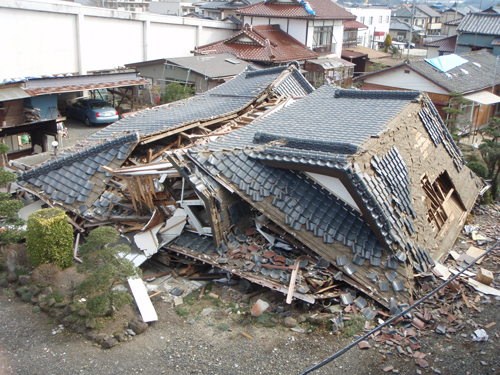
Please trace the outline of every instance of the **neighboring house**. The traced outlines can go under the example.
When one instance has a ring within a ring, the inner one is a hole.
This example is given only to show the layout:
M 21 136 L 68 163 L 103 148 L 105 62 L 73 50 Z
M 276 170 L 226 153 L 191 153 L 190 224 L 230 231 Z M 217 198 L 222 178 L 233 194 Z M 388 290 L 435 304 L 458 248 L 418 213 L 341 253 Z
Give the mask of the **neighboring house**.
M 407 42 L 410 37 L 410 30 L 412 30 L 412 35 L 418 34 L 421 35 L 425 31 L 423 27 L 415 26 L 411 27 L 409 23 L 399 19 L 391 19 L 390 28 L 389 32 L 394 42 L 395 41 L 403 41 Z
M 458 38 L 456 51 L 458 53 L 483 49 L 487 49 L 495 55 L 500 55 L 500 14 L 494 13 L 470 13 L 466 15 L 457 28 Z
M 256 26 L 261 25 L 279 25 L 282 30 L 301 43 L 318 53 L 324 55 L 334 54 L 338 57 L 341 57 L 342 43 L 344 30 L 343 23 L 348 20 L 355 20 L 355 16 L 346 10 L 330 0 L 311 0 L 303 4 L 296 0 L 270 0 L 239 8 L 238 12 L 242 18 L 243 23 Z
M 480 12 L 480 9 L 472 6 L 462 4 L 458 4 L 458 7 L 454 6 L 441 11 L 441 17 L 440 22 L 444 23 L 465 17 L 468 13 L 473 12 Z M 443 29 L 443 35 L 445 32 Z
M 463 20 L 463 18 L 459 18 L 443 23 L 443 27 L 442 29 L 443 35 L 445 35 L 449 37 L 457 35 L 457 28 L 462 20 Z
M 149 84 L 146 80 L 137 77 L 135 73 L 120 73 L 116 74 L 108 74 L 79 76 L 35 77 L 15 82 L 9 81 L 0 84 L 0 136 L 3 142 L 11 148 L 7 155 L 9 159 L 14 159 L 35 153 L 52 151 L 52 141 L 60 141 L 57 137 L 57 123 L 66 120 L 60 113 L 64 114 L 67 100 L 80 96 L 87 90 L 107 89 L 116 92 L 115 88 L 124 87 L 131 90 L 131 95 L 121 92 L 122 96 L 133 99 L 134 86 Z
M 500 6 L 495 5 L 481 11 L 483 13 L 487 13 L 500 14 Z
M 160 1 L 151 1 L 149 4 L 149 13 L 155 13 L 169 15 L 185 16 L 191 13 L 195 13 L 196 7 L 190 2 L 182 2 L 179 0 L 162 0 Z
M 448 37 L 431 42 L 424 44 L 424 47 L 427 47 L 427 57 L 428 59 L 436 57 L 455 53 L 457 39 L 457 35 L 453 35 L 455 36 Z
M 243 29 L 224 40 L 206 45 L 198 47 L 192 52 L 197 55 L 208 55 L 226 53 L 230 53 L 240 59 L 270 65 L 279 65 L 297 60 L 302 66 L 304 60 L 317 58 L 319 55 L 315 52 L 311 50 L 288 34 L 281 30 L 279 25 L 262 25 L 254 26 L 246 24 Z
M 359 30 L 367 30 L 368 28 L 367 26 L 355 20 L 344 21 L 344 34 L 343 39 L 342 50 L 351 47 L 355 47 L 358 45 L 359 35 Z
M 369 90 L 397 90 L 401 89 L 410 90 L 420 89 L 428 94 L 442 117 L 447 118 L 442 108 L 449 105 L 451 91 L 460 93 L 471 103 L 463 108 L 465 114 L 459 118 L 458 127 L 466 130 L 475 129 L 488 123 L 489 119 L 499 113 L 500 108 L 497 104 L 500 100 L 499 92 L 500 84 L 500 74 L 495 74 L 496 57 L 487 51 L 476 51 L 442 56 L 431 59 L 414 60 L 383 70 L 355 78 L 355 81 L 363 82 L 363 88 Z
M 193 234 L 183 234 L 170 246 L 172 250 L 214 263 L 227 263 L 230 269 L 250 269 L 249 278 L 269 275 L 288 286 L 288 274 L 264 269 L 260 260 L 260 252 L 248 262 L 232 256 L 231 243 L 233 236 L 223 234 L 232 225 L 238 226 L 237 234 L 253 227 L 254 220 L 269 241 L 277 240 L 274 236 L 293 242 L 297 256 L 310 252 L 319 267 L 326 267 L 335 278 L 365 289 L 374 300 L 387 306 L 392 298 L 396 301 L 407 301 L 413 289 L 414 274 L 428 273 L 434 266 L 434 261 L 443 258 L 453 245 L 485 183 L 467 168 L 464 160 L 429 98 L 420 92 L 343 90 L 328 84 L 272 114 L 200 147 L 190 149 L 184 159 L 174 155 L 169 159 L 202 197 L 209 202 L 211 221 L 219 226 L 212 232 L 215 244 L 207 253 Z M 303 275 L 296 286 L 298 294 L 309 291 Z M 315 285 L 312 293 L 323 287 Z
M 365 47 L 375 49 L 381 45 L 389 32 L 389 28 L 391 17 L 391 9 L 383 6 L 369 6 L 365 7 L 361 6 L 359 7 L 345 7 L 348 11 L 356 16 L 356 21 L 367 26 L 367 29 L 358 31 L 358 45 Z
M 337 57 L 331 57 L 329 58 L 312 59 L 306 61 L 304 67 L 306 71 L 305 76 L 308 81 L 314 86 L 320 86 L 323 84 L 335 84 L 342 87 L 351 87 L 355 64 Z
M 425 4 L 416 5 L 416 9 L 420 12 L 428 16 L 428 18 L 425 29 L 426 31 L 426 35 L 440 35 L 442 28 L 442 24 L 440 20 L 442 14 L 436 11 L 436 10 Z
M 351 63 L 355 64 L 354 71 L 354 75 L 358 75 L 362 74 L 366 71 L 366 67 L 368 59 L 368 55 L 365 51 L 361 52 L 356 51 L 352 51 L 351 49 L 342 50 L 341 58 L 348 61 Z
M 104 5 L 106 8 L 110 8 L 118 10 L 126 11 L 139 12 L 147 12 L 149 8 L 149 1 L 129 0 L 103 0 Z
M 196 93 L 201 93 L 211 89 L 231 79 L 242 72 L 247 68 L 248 63 L 238 59 L 232 54 L 225 53 L 225 54 L 203 56 L 192 56 L 154 60 L 128 64 L 124 65 L 129 68 L 134 68 L 141 77 L 161 86 L 173 82 L 190 85 L 194 87 Z
M 392 21 L 395 20 L 401 21 L 407 24 L 411 24 L 412 20 L 412 13 L 414 19 L 412 24 L 416 27 L 421 28 L 425 32 L 427 29 L 427 25 L 429 22 L 430 17 L 428 15 L 421 12 L 417 9 L 413 10 L 413 8 L 403 7 L 393 11 L 391 15 L 391 30 L 392 28 Z
M 343 51 L 344 57 L 351 53 L 358 53 L 366 55 L 364 70 L 359 69 L 355 71 L 358 72 L 363 73 L 371 71 L 374 65 L 377 66 L 381 66 L 385 67 L 389 65 L 392 66 L 395 64 L 399 64 L 401 62 L 392 59 L 392 54 L 384 52 L 380 50 L 376 50 L 368 48 L 361 46 L 356 46 L 358 47 L 348 48 Z
M 227 1 L 205 1 L 193 3 L 193 6 L 195 6 L 195 12 L 201 14 L 202 16 L 210 18 L 216 20 L 220 20 L 226 17 L 223 12 L 223 10 L 219 7 L 227 4 Z

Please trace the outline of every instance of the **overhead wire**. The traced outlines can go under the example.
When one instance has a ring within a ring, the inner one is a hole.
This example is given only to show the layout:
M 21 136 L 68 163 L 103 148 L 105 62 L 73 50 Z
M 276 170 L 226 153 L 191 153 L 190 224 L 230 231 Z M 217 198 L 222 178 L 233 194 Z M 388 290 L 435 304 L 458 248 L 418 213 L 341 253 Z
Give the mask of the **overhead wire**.
M 451 278 L 407 308 L 401 312 L 356 340 L 352 343 L 321 362 L 300 373 L 300 375 L 306 375 L 324 366 L 347 352 L 359 343 L 367 339 L 376 332 L 396 321 L 400 317 L 406 314 L 442 289 L 455 280 L 476 263 L 480 259 L 488 254 L 500 244 L 500 240 L 499 240 L 482 254 L 475 258 L 474 261 L 464 268 Z M 464 293 L 463 289 L 461 292 Z

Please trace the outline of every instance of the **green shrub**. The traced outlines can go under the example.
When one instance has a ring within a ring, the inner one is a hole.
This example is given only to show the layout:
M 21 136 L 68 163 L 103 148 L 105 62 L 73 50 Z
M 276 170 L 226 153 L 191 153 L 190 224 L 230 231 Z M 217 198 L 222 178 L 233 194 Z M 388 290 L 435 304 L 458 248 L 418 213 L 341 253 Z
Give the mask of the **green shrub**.
M 488 205 L 492 203 L 492 194 L 490 190 L 487 190 L 484 194 L 481 200 L 481 204 L 484 205 Z
M 33 267 L 37 267 L 42 264 L 49 263 L 53 263 L 63 269 L 70 267 L 73 262 L 73 233 L 71 225 L 68 222 L 65 212 L 59 209 L 50 208 L 40 210 L 30 215 L 28 220 L 26 240 L 29 256 L 29 260 Z
M 103 315 L 108 311 L 109 303 L 110 303 L 109 298 L 107 294 L 102 293 L 89 298 L 86 304 L 87 309 L 93 314 L 98 315 Z
M 78 272 L 86 274 L 87 278 L 76 287 L 79 294 L 88 298 L 87 308 L 93 313 L 97 315 L 112 315 L 116 308 L 118 308 L 131 302 L 132 298 L 127 292 L 112 290 L 117 283 L 125 284 L 130 277 L 140 277 L 142 274 L 140 269 L 136 268 L 132 262 L 122 257 L 121 255 L 130 253 L 130 248 L 123 244 L 116 244 L 119 237 L 119 233 L 115 228 L 103 226 L 93 230 L 89 235 L 84 245 L 80 248 L 80 252 L 83 262 L 77 266 Z
M 479 176 L 483 178 L 487 178 L 488 173 L 488 169 L 485 165 L 480 162 L 476 161 L 472 161 L 467 164 L 468 167 Z
M 47 301 L 49 299 L 54 299 L 56 303 L 60 303 L 64 301 L 65 297 L 64 294 L 57 290 L 55 290 L 47 297 Z

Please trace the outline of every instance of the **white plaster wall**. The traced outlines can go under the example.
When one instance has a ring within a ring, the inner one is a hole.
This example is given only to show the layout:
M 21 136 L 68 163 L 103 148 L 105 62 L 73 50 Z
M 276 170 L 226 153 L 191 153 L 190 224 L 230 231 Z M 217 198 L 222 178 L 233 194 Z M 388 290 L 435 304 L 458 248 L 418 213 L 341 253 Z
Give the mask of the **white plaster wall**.
M 199 45 L 203 45 L 228 38 L 235 32 L 235 30 L 221 29 L 220 28 L 206 27 L 206 26 L 201 29 Z
M 243 24 L 256 25 L 268 25 L 269 23 L 269 18 L 265 17 L 248 17 L 246 16 L 245 15 Z
M 439 48 L 437 47 L 427 47 L 427 56 L 425 56 L 429 59 L 436 57 L 439 57 Z
M 341 20 L 336 20 L 334 21 L 333 34 L 333 39 L 336 44 L 335 47 L 335 51 L 334 53 L 338 56 L 336 57 L 341 57 L 342 46 L 344 29 L 343 28 L 343 21 Z
M 307 25 L 307 21 L 305 20 L 297 20 L 291 19 L 289 20 L 288 29 L 288 34 L 302 43 L 307 45 L 306 35 Z
M 336 178 L 329 176 L 314 173 L 306 172 L 306 174 L 333 194 L 355 209 L 359 211 L 359 208 L 350 194 L 340 180 Z
M 0 9 L 0 38 L 1 42 L 0 51 L 0 82 L 5 78 L 25 77 L 37 75 L 45 75 L 78 71 L 78 64 L 76 26 L 76 17 L 72 15 L 59 13 L 43 13 L 29 10 L 11 9 Z
M 89 71 L 112 68 L 116 68 L 123 65 L 128 62 L 137 62 L 143 60 L 143 21 L 138 21 L 97 17 L 85 17 L 82 39 L 82 48 L 83 56 L 88 56 L 97 55 L 98 58 L 87 60 L 86 69 Z
M 148 60 L 163 58 L 186 56 L 190 56 L 190 51 L 194 49 L 196 42 L 196 34 L 197 30 L 193 27 L 189 28 L 182 25 L 178 25 L 158 23 L 151 23 L 150 26 L 148 38 Z M 186 41 L 193 41 L 187 44 Z
M 399 88 L 411 90 L 422 91 L 440 94 L 448 94 L 448 92 L 424 78 L 417 73 L 404 67 L 394 69 L 381 74 L 376 74 L 372 76 L 366 77 L 365 82 L 375 84 Z M 409 70 L 411 73 L 404 73 L 405 70 Z
M 385 34 L 385 36 L 374 40 L 384 41 L 385 37 L 389 32 L 391 11 L 390 9 L 376 8 L 346 8 L 348 11 L 356 16 L 356 20 L 368 26 L 368 29 L 364 30 L 358 30 L 358 37 L 363 37 L 363 41 L 361 45 L 365 47 L 372 48 L 372 42 L 375 31 L 383 31 Z M 373 17 L 373 21 L 372 25 L 369 25 L 369 17 Z M 379 17 L 382 16 L 382 22 L 379 22 Z M 389 22 L 387 22 L 387 16 L 389 16 Z M 364 16 L 364 21 L 360 20 Z
M 279 25 L 281 29 L 282 30 L 286 32 L 287 30 L 287 19 L 277 18 L 271 18 L 270 20 L 270 24 L 273 25 Z
M 0 39 L 2 43 L 0 53 L 0 82 L 9 78 L 65 73 L 73 73 L 86 74 L 89 70 L 111 69 L 133 62 L 166 57 L 189 56 L 191 51 L 199 43 L 207 44 L 228 37 L 238 28 L 231 23 L 217 21 L 194 19 L 148 13 L 127 12 L 108 9 L 82 6 L 76 3 L 57 1 L 0 0 Z

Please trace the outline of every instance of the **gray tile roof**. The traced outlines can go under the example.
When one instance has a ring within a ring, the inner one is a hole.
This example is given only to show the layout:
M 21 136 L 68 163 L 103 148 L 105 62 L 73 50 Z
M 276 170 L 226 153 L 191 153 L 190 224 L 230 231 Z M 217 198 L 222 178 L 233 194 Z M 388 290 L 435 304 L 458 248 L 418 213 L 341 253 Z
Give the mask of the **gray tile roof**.
M 411 18 L 412 16 L 413 10 L 409 8 L 405 7 L 392 11 L 391 17 L 394 18 Z M 428 18 L 428 16 L 427 15 L 422 13 L 418 10 L 418 5 L 417 8 L 414 13 L 414 17 L 417 18 Z
M 237 189 L 245 194 L 254 202 L 261 202 L 263 198 L 272 196 L 272 205 L 284 214 L 286 223 L 293 231 L 298 231 L 303 227 L 318 237 L 322 237 L 325 243 L 341 242 L 345 245 L 351 247 L 354 253 L 359 253 L 366 259 L 382 257 L 383 250 L 367 222 L 360 213 L 302 173 L 284 169 L 272 168 L 250 157 L 246 151 L 238 150 L 208 153 L 202 150 L 192 151 L 191 155 L 212 175 L 222 177 Z
M 214 78 L 225 77 L 237 75 L 243 72 L 250 63 L 238 59 L 234 55 L 226 53 L 227 54 L 191 56 L 165 59 L 167 62 L 175 64 L 191 70 L 203 76 Z M 225 60 L 230 59 L 238 63 L 236 64 L 227 61 Z
M 270 87 L 288 66 L 283 66 L 262 70 L 247 70 L 229 81 L 206 92 L 188 99 L 168 104 L 139 112 L 114 123 L 96 133 L 87 140 L 89 142 L 113 138 L 115 134 L 130 131 L 139 131 L 141 137 L 159 134 L 196 121 L 207 121 L 237 112 L 248 105 Z M 299 96 L 308 94 L 314 90 L 306 80 L 294 74 L 292 75 L 299 80 L 294 83 L 294 89 L 287 92 Z
M 387 128 L 386 124 L 409 103 L 420 97 L 419 92 L 341 90 L 332 86 L 325 86 L 310 95 L 287 107 L 261 120 L 256 121 L 205 146 L 191 151 L 193 155 L 211 175 L 225 178 L 256 203 L 266 197 L 273 196 L 272 204 L 286 215 L 285 222 L 292 230 L 299 231 L 303 226 L 318 236 L 322 236 L 325 243 L 335 240 L 352 247 L 360 259 L 371 259 L 372 266 L 380 265 L 380 257 L 372 257 L 372 242 L 366 247 L 365 238 L 358 233 L 351 243 L 345 241 L 345 237 L 359 229 L 350 226 L 349 220 L 345 229 L 336 228 L 335 223 L 343 223 L 346 218 L 343 209 L 361 220 L 366 231 L 374 240 L 373 227 L 369 226 L 361 214 L 325 190 L 300 172 L 273 168 L 261 163 L 269 160 L 333 168 L 344 172 L 356 190 L 368 213 L 376 224 L 376 229 L 382 236 L 385 246 L 395 252 L 402 249 L 412 255 L 418 272 L 426 271 L 433 263 L 429 253 L 411 240 L 415 227 L 412 221 L 418 216 L 413 207 L 409 181 L 409 171 L 396 146 L 382 157 L 373 156 L 372 163 L 377 175 L 365 174 L 348 156 L 354 153 L 365 140 L 378 135 Z M 453 158 L 459 170 L 463 165 L 463 159 L 432 104 L 425 102 L 422 106 L 421 117 L 436 146 L 443 144 Z M 326 221 L 318 221 L 322 205 L 327 207 L 326 211 L 331 213 Z M 397 262 L 390 255 L 383 263 L 397 268 Z M 377 241 L 376 249 L 383 249 Z M 213 158 L 206 152 L 212 152 Z
M 493 85 L 496 57 L 485 50 L 468 52 L 457 54 L 469 62 L 459 66 L 445 73 L 435 68 L 423 59 L 415 60 L 382 70 L 373 73 L 369 73 L 356 78 L 355 81 L 363 80 L 373 75 L 385 74 L 385 72 L 407 66 L 415 70 L 423 76 L 439 85 L 449 91 L 456 91 L 465 94 L 489 88 Z M 497 74 L 495 82 L 496 85 L 500 84 L 500 74 Z
M 435 10 L 431 7 L 425 4 L 421 4 L 416 6 L 419 11 L 429 16 L 430 17 L 441 17 L 441 14 Z
M 457 28 L 458 33 L 467 33 L 491 35 L 500 35 L 500 14 L 484 13 L 468 13 L 464 18 Z
M 457 54 L 470 62 L 464 64 L 445 73 L 435 68 L 423 60 L 416 60 L 410 61 L 409 66 L 424 76 L 450 91 L 455 91 L 463 93 L 467 93 L 476 91 L 493 86 L 496 57 L 492 54 L 486 51 L 475 51 Z M 500 84 L 500 75 L 497 74 L 496 80 L 496 84 Z
M 421 94 L 417 92 L 365 91 L 357 90 L 343 90 L 333 86 L 324 86 L 313 93 L 276 113 L 254 122 L 241 129 L 237 130 L 215 142 L 211 142 L 208 146 L 211 150 L 240 148 L 262 146 L 254 150 L 253 157 L 283 161 L 307 159 L 306 163 L 342 163 L 346 156 L 355 153 L 363 142 L 369 138 L 377 135 L 386 129 L 387 122 L 396 115 L 405 106 Z M 286 144 L 281 145 L 283 139 Z
M 101 166 L 107 166 L 114 168 L 122 164 L 139 141 L 139 134 L 134 132 L 88 148 L 81 151 L 68 150 L 40 165 L 24 172 L 19 173 L 18 184 L 28 187 L 34 186 L 36 190 L 42 192 L 53 201 L 57 201 L 83 214 L 99 197 L 106 187 L 105 183 L 111 178 L 110 174 L 104 172 Z

